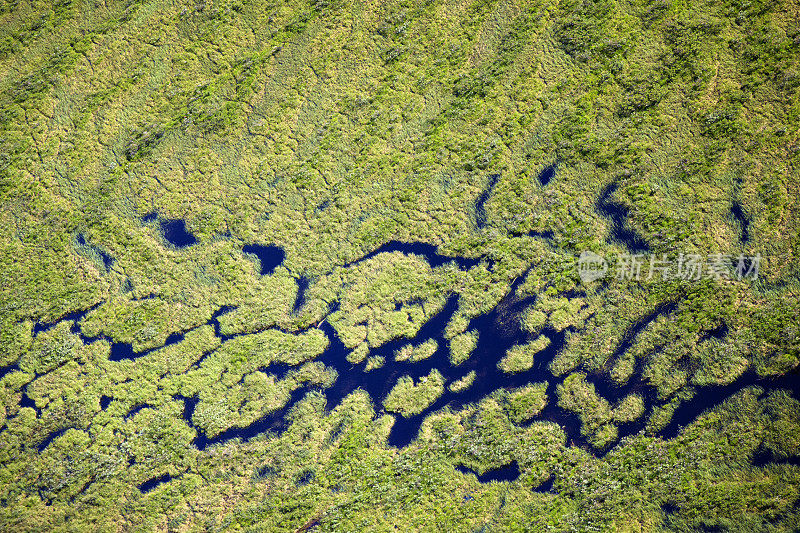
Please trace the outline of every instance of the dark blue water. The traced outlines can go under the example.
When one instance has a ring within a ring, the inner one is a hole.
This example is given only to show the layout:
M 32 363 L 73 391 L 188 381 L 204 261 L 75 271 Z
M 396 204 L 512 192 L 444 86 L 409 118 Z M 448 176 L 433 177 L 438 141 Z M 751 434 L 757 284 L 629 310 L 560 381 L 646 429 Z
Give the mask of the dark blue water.
M 550 377 L 547 366 L 563 344 L 565 332 L 545 331 L 552 341 L 551 345 L 537 356 L 534 367 L 526 372 L 508 375 L 497 368 L 497 363 L 507 349 L 514 345 L 532 340 L 533 336 L 519 327 L 519 313 L 534 299 L 516 297 L 516 288 L 525 279 L 521 276 L 509 294 L 493 311 L 470 320 L 469 328 L 478 330 L 478 343 L 471 357 L 456 368 L 452 367 L 449 360 L 447 343 L 443 337 L 443 329 L 459 307 L 456 295 L 449 299 L 442 310 L 423 325 L 411 343 L 417 345 L 431 339 L 436 339 L 439 347 L 431 357 L 418 362 L 394 361 L 394 351 L 410 342 L 405 338 L 393 340 L 371 351 L 370 355 L 383 356 L 387 362 L 383 367 L 365 372 L 366 362 L 354 365 L 346 360 L 348 350 L 341 342 L 332 327 L 324 320 L 318 327 L 329 336 L 330 345 L 318 360 L 337 371 L 338 377 L 331 388 L 324 390 L 329 409 L 333 409 L 347 395 L 358 389 L 365 390 L 379 406 L 400 376 L 408 375 L 417 380 L 435 368 L 442 374 L 448 383 L 464 376 L 471 371 L 477 372 L 475 382 L 467 390 L 455 393 L 447 391 L 436 401 L 420 414 L 406 418 L 398 415 L 389 437 L 389 445 L 404 447 L 414 439 L 425 416 L 447 405 L 455 408 L 476 402 L 501 387 L 519 387 L 534 381 L 545 381 Z M 265 431 L 281 432 L 285 427 L 285 414 L 309 389 L 297 389 L 284 409 L 266 416 L 252 425 L 242 428 L 232 428 L 213 438 L 206 438 L 199 429 L 195 443 L 200 449 L 235 437 L 246 441 Z M 191 418 L 194 407 L 187 404 L 185 418 Z M 552 418 L 563 421 L 570 416 L 563 413 Z
M 245 427 L 233 427 L 211 438 L 207 437 L 200 428 L 195 427 L 192 420 L 193 413 L 198 401 L 197 397 L 185 400 L 184 420 L 198 432 L 193 444 L 202 451 L 211 445 L 222 443 L 237 437 L 243 441 L 247 441 L 265 432 L 280 433 L 287 428 L 286 416 L 291 408 L 307 391 L 302 388 L 297 388 L 291 395 L 286 407 L 273 413 L 268 414 L 252 424 Z
M 552 476 L 546 480 L 540 485 L 534 489 L 535 492 L 544 493 L 554 493 L 554 486 L 555 478 L 556 477 Z
M 771 464 L 778 464 L 785 465 L 800 466 L 800 456 L 795 455 L 791 456 L 778 456 L 773 451 L 766 449 L 762 446 L 757 449 L 752 455 L 751 460 L 751 464 L 756 467 L 761 468 L 765 467 Z
M 164 483 L 168 482 L 172 480 L 172 476 L 166 474 L 159 477 L 153 478 L 137 486 L 142 493 L 146 493 L 152 490 L 158 486 Z
M 671 515 L 674 514 L 680 510 L 680 508 L 676 505 L 672 503 L 666 503 L 661 505 L 662 512 L 667 515 Z
M 287 377 L 288 372 L 294 369 L 296 370 L 296 367 L 290 365 L 282 362 L 272 363 L 267 366 L 263 366 L 258 368 L 257 370 L 266 373 L 270 374 L 274 376 L 276 380 L 281 380 Z M 244 383 L 244 375 L 239 382 L 240 383 Z
M 63 435 L 69 428 L 63 428 L 56 431 L 50 432 L 47 436 L 42 442 L 37 445 L 37 452 L 41 453 L 51 444 L 53 440 Z
M 751 386 L 758 386 L 767 391 L 781 389 L 789 390 L 794 397 L 800 399 L 800 376 L 796 372 L 776 378 L 759 377 L 751 368 L 731 384 L 695 387 L 695 393 L 691 400 L 683 401 L 675 411 L 669 423 L 656 434 L 665 439 L 674 439 L 683 428 L 690 425 L 703 413 L 723 403 L 734 395 Z M 643 432 L 655 405 L 663 402 L 658 397 L 656 388 L 642 378 L 641 371 L 643 366 L 642 362 L 637 362 L 637 370 L 625 386 L 619 386 L 603 376 L 587 380 L 595 385 L 596 393 L 614 404 L 630 394 L 638 394 L 642 396 L 645 406 L 645 413 L 637 420 L 619 425 L 617 443 L 620 439 Z M 604 456 L 610 447 L 597 455 Z
M 702 333 L 699 342 L 705 341 L 711 339 L 721 340 L 725 338 L 729 332 L 729 327 L 724 322 L 715 328 L 706 331 Z
M 542 186 L 548 185 L 555 175 L 557 167 L 556 163 L 548 166 L 541 171 L 538 176 L 538 180 Z
M 193 234 L 187 231 L 186 226 L 184 221 L 180 219 L 170 220 L 172 219 L 166 219 L 161 221 L 161 227 L 165 240 L 176 248 L 184 248 L 196 244 L 197 241 Z
M 272 274 L 277 267 L 282 264 L 285 258 L 285 252 L 281 247 L 272 245 L 267 246 L 251 244 L 243 247 L 244 254 L 252 254 L 258 257 L 260 264 L 260 275 L 266 275 Z
M 611 198 L 618 188 L 618 183 L 613 183 L 604 188 L 596 204 L 596 208 L 599 214 L 609 219 L 612 223 L 611 234 L 609 242 L 616 242 L 625 246 L 631 254 L 647 252 L 651 249 L 644 239 L 634 231 L 627 226 L 627 218 L 629 214 L 629 210 L 626 206 L 619 202 L 612 201 Z
M 652 310 L 637 320 L 627 329 L 606 365 L 603 375 L 590 376 L 587 381 L 595 386 L 595 391 L 603 398 L 614 404 L 632 394 L 638 394 L 644 399 L 645 413 L 637 420 L 619 424 L 617 442 L 623 438 L 637 434 L 644 430 L 655 405 L 659 402 L 656 388 L 642 377 L 646 358 L 638 358 L 631 377 L 622 386 L 609 378 L 608 372 L 624 353 L 628 351 L 639 334 L 660 316 L 667 316 L 677 308 L 678 301 L 666 301 L 659 304 Z M 706 405 L 706 401 L 712 402 L 714 398 L 700 395 L 681 407 L 687 414 L 694 413 L 699 414 L 714 403 Z M 686 418 L 675 416 L 672 423 L 660 432 L 662 436 L 667 432 L 677 434 L 677 426 L 685 422 Z M 736 392 L 747 385 L 741 383 L 735 387 Z M 722 328 L 717 328 L 721 331 L 712 330 L 713 335 L 722 333 Z M 733 394 L 734 389 L 730 389 L 727 394 Z M 612 449 L 608 447 L 605 451 Z
M 157 213 L 153 212 L 145 215 L 141 219 L 142 223 L 147 223 L 159 220 L 161 231 L 166 241 L 173 246 L 177 248 L 184 248 L 196 244 L 197 240 L 193 234 L 187 231 L 184 219 L 161 219 Z
M 216 336 L 224 340 L 231 337 L 227 337 L 221 333 L 220 328 L 219 318 L 225 314 L 235 309 L 235 307 L 231 306 L 223 306 L 214 312 L 211 318 L 208 323 L 213 326 Z
M 741 206 L 738 202 L 734 201 L 731 206 L 730 213 L 738 225 L 740 230 L 739 239 L 742 244 L 747 243 L 750 239 L 749 230 L 750 220 L 744 213 Z
M 720 386 L 710 386 L 698 387 L 696 393 L 691 401 L 682 403 L 675 412 L 670 423 L 658 434 L 668 440 L 678 435 L 683 427 L 690 425 L 694 420 L 704 412 L 722 403 L 735 394 L 750 386 L 759 386 L 766 390 L 785 389 L 791 391 L 795 398 L 800 397 L 800 375 L 796 370 L 788 374 L 775 378 L 761 378 L 751 369 L 732 384 Z
M 554 232 L 550 230 L 540 231 L 533 230 L 527 233 L 528 236 L 540 238 L 546 241 L 551 241 L 554 237 Z
M 296 314 L 300 311 L 303 306 L 305 302 L 306 292 L 309 286 L 310 280 L 305 276 L 300 276 L 297 280 L 298 287 L 298 291 L 293 306 L 292 312 Z
M 183 340 L 184 340 L 184 335 L 182 333 L 176 332 L 171 334 L 166 338 L 164 346 L 167 346 L 175 344 Z
M 671 421 L 657 434 L 667 440 L 676 437 L 683 427 L 690 425 L 698 416 L 722 403 L 732 396 L 750 386 L 760 386 L 766 390 L 785 389 L 791 391 L 796 398 L 800 398 L 800 374 L 795 372 L 776 378 L 761 378 L 751 368 L 731 384 L 697 387 L 696 392 L 692 399 L 681 403 L 674 413 Z M 662 402 L 658 397 L 656 388 L 641 377 L 646 358 L 638 358 L 632 377 L 622 386 L 610 380 L 607 374 L 599 376 L 591 376 L 586 380 L 594 385 L 596 392 L 608 401 L 615 403 L 632 394 L 639 394 L 643 398 L 645 405 L 645 414 L 637 420 L 619 425 L 618 432 L 618 440 L 638 433 L 644 430 L 654 406 Z M 614 362 L 629 349 L 638 334 L 658 317 L 672 313 L 678 305 L 676 301 L 666 301 L 656 306 L 654 310 L 641 317 L 627 330 L 606 366 L 606 370 L 612 367 Z M 728 327 L 724 322 L 716 327 L 701 334 L 699 342 L 703 342 L 713 339 L 722 340 L 728 333 Z
M 455 468 L 462 473 L 475 475 L 480 483 L 498 482 L 506 482 L 515 481 L 520 476 L 520 471 L 516 462 L 515 461 L 508 465 L 497 469 L 487 471 L 483 474 L 478 474 L 472 470 L 461 465 L 457 465 Z
M 112 400 L 112 398 L 108 396 L 102 395 L 100 398 L 100 406 L 102 410 L 105 410 L 110 404 Z
M 37 414 L 37 418 L 41 416 L 41 409 L 37 407 L 35 403 L 28 395 L 26 390 L 23 390 L 19 404 L 21 408 L 27 407 L 35 410 Z
M 58 323 L 64 321 L 73 321 L 74 323 L 70 332 L 78 334 L 80 331 L 79 323 L 88 313 L 98 308 L 103 302 L 101 301 L 87 309 L 71 312 L 63 315 L 55 321 L 50 323 L 46 323 L 38 322 L 33 324 L 33 335 L 37 335 L 42 332 L 50 329 Z
M 450 365 L 446 342 L 441 334 L 458 307 L 457 297 L 451 297 L 442 310 L 423 325 L 414 339 L 396 339 L 372 350 L 369 355 L 383 356 L 386 362 L 383 367 L 365 373 L 365 362 L 354 365 L 345 360 L 348 351 L 326 320 L 318 326 L 329 336 L 330 345 L 318 360 L 338 372 L 338 378 L 330 389 L 319 390 L 327 397 L 328 409 L 333 409 L 343 398 L 357 389 L 365 390 L 379 407 L 399 377 L 407 374 L 416 380 L 437 368 L 448 384 L 474 370 L 477 376 L 472 386 L 465 391 L 454 393 L 446 390 L 442 396 L 420 414 L 406 418 L 398 415 L 388 440 L 391 446 L 404 447 L 414 439 L 424 418 L 429 414 L 446 406 L 457 408 L 476 402 L 500 388 L 520 387 L 532 382 L 547 382 L 550 402 L 535 420 L 549 420 L 560 424 L 565 430 L 570 442 L 591 450 L 580 432 L 580 422 L 575 414 L 565 411 L 557 406 L 555 390 L 556 382 L 548 370 L 548 365 L 563 346 L 566 331 L 557 332 L 548 328 L 542 332 L 552 340 L 550 346 L 536 356 L 534 367 L 528 371 L 508 376 L 497 368 L 497 361 L 511 346 L 531 341 L 533 337 L 519 327 L 519 313 L 535 299 L 516 296 L 517 285 L 524 279 L 522 275 L 509 293 L 493 311 L 471 320 L 468 329 L 478 330 L 478 345 L 468 360 L 455 368 Z M 774 381 L 744 377 L 731 386 L 705 388 L 692 400 L 680 406 L 672 421 L 660 434 L 668 439 L 674 437 L 682 426 L 688 424 L 704 411 L 754 382 L 769 388 L 791 385 L 791 378 Z M 195 443 L 199 449 L 234 438 L 248 440 L 266 431 L 279 433 L 286 428 L 286 414 L 311 388 L 300 388 L 293 392 L 285 408 L 267 415 L 255 423 L 243 428 L 232 428 L 213 438 L 206 438 L 200 429 Z M 602 378 L 588 378 L 600 395 L 615 403 L 632 393 L 642 394 L 649 412 L 657 401 L 655 389 L 641 379 L 640 367 L 626 386 L 619 386 Z M 669 314 L 677 304 L 665 302 L 634 323 L 623 337 L 614 353 L 618 356 L 628 349 L 640 331 L 662 314 Z M 394 351 L 410 342 L 417 346 L 429 339 L 436 339 L 440 348 L 430 357 L 419 362 L 394 361 Z M 639 419 L 619 426 L 619 439 L 643 431 L 648 413 Z M 198 399 L 187 399 L 185 417 L 189 424 Z M 602 457 L 611 447 L 592 451 Z M 275 372 L 279 368 L 271 366 L 261 371 Z M 285 366 L 280 371 L 285 374 L 289 367 Z
M 146 352 L 137 353 L 133 351 L 131 344 L 121 343 L 112 343 L 110 351 L 109 360 L 114 361 L 121 361 L 127 359 L 134 359 L 145 354 Z
M 347 268 L 355 265 L 372 258 L 381 253 L 401 252 L 407 255 L 414 255 L 423 256 L 433 269 L 434 268 L 454 261 L 458 267 L 463 270 L 475 266 L 481 262 L 481 258 L 466 258 L 454 256 L 445 256 L 437 253 L 437 247 L 427 243 L 416 242 L 410 243 L 395 241 L 390 241 L 371 252 L 354 261 L 348 263 L 343 267 Z
M 135 352 L 132 347 L 132 344 L 124 343 L 118 343 L 112 342 L 109 358 L 110 361 L 117 361 L 138 359 L 139 358 L 149 354 L 158 349 L 178 343 L 184 339 L 184 334 L 180 333 L 171 333 L 166 339 L 164 345 L 148 350 L 140 352 Z
M 192 418 L 194 411 L 196 407 L 199 402 L 199 398 L 196 396 L 190 397 L 186 397 L 179 394 L 172 397 L 177 400 L 183 401 L 184 405 L 183 418 L 187 423 L 188 427 L 195 429 L 194 424 Z
M 486 223 L 485 203 L 488 200 L 500 178 L 500 174 L 493 174 L 488 177 L 488 184 L 476 201 L 475 206 L 475 210 L 476 224 L 479 229 L 484 227 Z
M 305 470 L 300 473 L 296 476 L 295 483 L 297 487 L 308 485 L 315 477 L 315 473 L 310 470 Z

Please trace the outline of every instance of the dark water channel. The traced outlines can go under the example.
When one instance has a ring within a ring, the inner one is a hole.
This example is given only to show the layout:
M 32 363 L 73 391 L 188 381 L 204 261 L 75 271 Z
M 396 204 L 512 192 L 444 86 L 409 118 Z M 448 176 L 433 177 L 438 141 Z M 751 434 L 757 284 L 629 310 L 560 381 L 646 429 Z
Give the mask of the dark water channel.
M 146 493 L 152 490 L 161 484 L 171 481 L 172 475 L 166 474 L 146 481 L 138 486 L 138 488 L 142 493 Z
M 353 365 L 345 359 L 349 351 L 340 341 L 334 329 L 324 320 L 318 327 L 329 337 L 330 345 L 318 360 L 337 371 L 338 377 L 331 388 L 322 390 L 326 397 L 329 410 L 338 405 L 344 397 L 358 389 L 366 390 L 379 408 L 383 400 L 401 376 L 408 375 L 417 381 L 436 368 L 449 384 L 475 370 L 476 376 L 472 386 L 463 391 L 451 392 L 446 389 L 442 396 L 420 414 L 406 418 L 398 415 L 389 437 L 389 444 L 398 447 L 406 446 L 414 439 L 424 418 L 429 414 L 446 406 L 457 408 L 476 402 L 500 388 L 518 387 L 533 382 L 550 382 L 548 392 L 553 398 L 556 384 L 547 369 L 550 362 L 563 345 L 565 333 L 547 329 L 543 333 L 552 340 L 549 347 L 538 354 L 533 367 L 529 371 L 508 375 L 497 367 L 498 361 L 511 346 L 533 340 L 535 336 L 519 328 L 519 313 L 533 302 L 533 298 L 521 298 L 516 295 L 516 288 L 525 279 L 521 276 L 506 298 L 490 312 L 472 319 L 467 329 L 479 332 L 477 346 L 469 359 L 454 368 L 449 361 L 449 345 L 442 335 L 445 327 L 458 308 L 458 298 L 452 295 L 441 310 L 423 325 L 414 339 L 396 339 L 370 351 L 370 356 L 382 356 L 386 363 L 381 367 L 366 372 L 366 362 Z M 295 403 L 303 397 L 309 389 L 297 389 L 285 407 L 244 428 L 232 428 L 212 438 L 207 438 L 199 431 L 195 443 L 199 449 L 234 438 L 248 440 L 266 431 L 279 432 L 285 429 L 285 416 Z M 438 347 L 432 356 L 420 361 L 395 361 L 394 356 L 396 350 L 408 344 L 418 345 L 430 339 L 436 339 Z M 555 407 L 555 401 L 539 418 L 551 419 L 574 430 L 577 439 L 577 420 L 574 416 Z M 197 399 L 186 399 L 185 418 L 189 424 Z M 416 253 L 420 248 L 411 246 Z
M 465 270 L 477 265 L 481 262 L 481 258 L 468 258 L 453 256 L 440 255 L 437 251 L 437 247 L 428 243 L 414 242 L 410 243 L 398 241 L 390 241 L 356 260 L 343 266 L 346 268 L 353 266 L 383 253 L 400 252 L 407 255 L 416 255 L 424 257 L 431 267 L 435 268 L 454 261 L 460 269 Z
M 485 472 L 483 474 L 479 474 L 472 470 L 462 465 L 457 465 L 455 469 L 464 474 L 471 474 L 476 476 L 479 482 L 484 483 L 488 483 L 494 481 L 500 482 L 505 481 L 514 481 L 519 477 L 520 473 L 517 463 L 515 461 L 507 466 Z
M 298 290 L 293 307 L 292 312 L 296 314 L 300 311 L 305 303 L 306 293 L 310 283 L 310 279 L 304 276 L 300 276 L 297 281 L 298 286 Z
M 484 227 L 486 223 L 485 203 L 486 203 L 493 191 L 500 177 L 500 174 L 494 174 L 489 176 L 487 186 L 479 196 L 475 203 L 475 215 L 476 225 L 479 229 Z
M 749 242 L 750 238 L 749 230 L 750 220 L 745 214 L 739 202 L 733 202 L 731 206 L 730 213 L 739 228 L 739 239 L 742 244 Z

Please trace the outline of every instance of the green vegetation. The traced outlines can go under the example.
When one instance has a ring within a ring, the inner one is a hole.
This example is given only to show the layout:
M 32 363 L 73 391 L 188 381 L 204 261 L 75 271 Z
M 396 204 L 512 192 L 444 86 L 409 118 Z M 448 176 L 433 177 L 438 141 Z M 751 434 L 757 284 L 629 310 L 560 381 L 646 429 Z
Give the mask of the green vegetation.
M 444 393 L 444 378 L 435 368 L 426 376 L 421 377 L 418 383 L 408 376 L 400 377 L 383 402 L 386 411 L 399 413 L 405 417 L 413 416 L 422 412 Z
M 457 380 L 452 382 L 448 385 L 448 389 L 453 392 L 460 392 L 465 390 L 469 388 L 474 382 L 476 375 L 475 371 L 471 371 L 461 378 Z
M 547 383 L 537 383 L 531 384 L 516 390 L 509 391 L 505 399 L 509 417 L 513 422 L 519 424 L 531 419 L 541 412 L 547 403 L 548 398 L 546 393 Z
M 385 358 L 382 356 L 370 356 L 367 360 L 365 367 L 365 371 L 369 371 L 375 369 L 383 367 L 385 363 Z
M 430 339 L 417 346 L 406 345 L 395 352 L 395 361 L 408 361 L 415 362 L 426 359 L 435 353 L 438 347 L 437 343 L 434 339 Z
M 457 335 L 450 339 L 450 360 L 453 365 L 458 365 L 467 360 L 477 345 L 477 334 L 476 330 L 471 332 L 463 333 Z
M 507 351 L 505 355 L 498 363 L 498 367 L 506 373 L 514 373 L 528 370 L 533 366 L 535 355 L 545 349 L 550 343 L 550 339 L 544 335 L 541 335 L 534 340 L 522 345 L 516 345 Z
M 0 0 L 0 254 L 0 530 L 17 531 L 793 531 L 800 529 L 800 403 L 790 390 L 800 363 L 800 5 L 794 0 L 661 1 L 337 0 L 128 0 L 28 2 Z M 762 255 L 758 279 L 644 280 L 618 277 L 615 265 L 627 250 L 619 232 L 638 235 L 654 255 Z M 477 391 L 482 369 L 470 367 L 495 340 L 469 326 L 489 311 L 502 340 L 532 336 L 492 358 L 507 380 L 486 397 L 430 410 L 437 399 Z M 450 359 L 421 378 L 408 369 L 383 399 L 357 388 L 334 405 L 329 389 L 348 380 L 373 380 L 391 364 L 426 365 L 437 351 Z M 587 249 L 609 260 L 609 278 L 585 284 L 577 276 L 576 259 Z M 198 243 L 183 249 L 171 246 L 151 214 L 184 221 Z M 280 245 L 286 260 L 267 276 L 242 248 L 247 244 Z M 371 254 L 390 241 L 431 244 L 444 262 L 399 252 Z M 521 472 L 516 481 L 482 484 L 456 465 L 482 473 L 514 463 Z M 450 303 L 457 308 L 439 341 L 414 337 Z M 389 445 L 392 428 L 421 414 L 420 433 L 405 447 Z M 596 204 L 611 185 L 607 201 L 625 220 L 621 229 Z M 345 345 L 343 368 L 322 357 L 335 341 Z M 680 414 L 708 400 L 708 409 L 689 421 Z M 538 174 L 553 163 L 557 172 L 546 185 Z M 112 356 L 129 345 L 134 358 Z M 534 490 L 551 480 L 553 491 Z
M 538 332 L 546 323 L 547 319 L 547 315 L 540 310 L 529 308 L 523 314 L 521 320 L 521 326 L 529 332 Z

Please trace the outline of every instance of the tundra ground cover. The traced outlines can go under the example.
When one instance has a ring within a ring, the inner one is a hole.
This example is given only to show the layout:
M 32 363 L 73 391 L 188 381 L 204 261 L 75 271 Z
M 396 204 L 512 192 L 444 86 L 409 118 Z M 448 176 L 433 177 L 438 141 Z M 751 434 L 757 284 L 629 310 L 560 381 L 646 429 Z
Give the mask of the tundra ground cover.
M 797 530 L 800 423 L 796 371 L 800 349 L 798 271 L 798 122 L 800 115 L 800 11 L 796 2 L 677 2 L 317 1 L 0 1 L 0 421 L 0 524 L 8 530 L 296 530 L 310 524 L 323 531 L 412 530 Z M 577 275 L 576 258 L 586 249 L 610 259 L 632 251 L 763 256 L 758 280 L 642 281 L 615 277 L 585 285 Z M 513 464 L 520 474 L 515 480 L 481 483 L 490 473 Z

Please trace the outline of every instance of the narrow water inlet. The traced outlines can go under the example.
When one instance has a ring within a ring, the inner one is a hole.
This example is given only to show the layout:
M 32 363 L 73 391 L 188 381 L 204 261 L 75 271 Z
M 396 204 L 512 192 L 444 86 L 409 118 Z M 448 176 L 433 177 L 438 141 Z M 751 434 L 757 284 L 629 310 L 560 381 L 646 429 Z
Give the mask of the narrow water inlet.
M 310 283 L 310 279 L 305 276 L 300 276 L 297 280 L 298 289 L 297 294 L 295 300 L 293 304 L 292 312 L 296 314 L 300 311 L 305 303 L 306 297 L 306 292 L 308 288 Z
M 498 482 L 509 482 L 514 481 L 519 478 L 520 472 L 517 462 L 514 461 L 508 465 L 495 469 L 487 471 L 482 474 L 480 474 L 462 465 L 458 465 L 455 467 L 460 473 L 475 475 L 479 482 L 483 483 Z
M 487 186 L 477 199 L 475 203 L 475 214 L 476 226 L 480 229 L 484 227 L 486 222 L 485 204 L 488 200 L 500 178 L 500 174 L 493 174 L 488 177 Z
M 731 204 L 730 213 L 739 228 L 739 237 L 740 243 L 745 244 L 750 241 L 750 232 L 749 234 L 750 219 L 745 214 L 739 202 L 735 201 Z
M 137 486 L 141 493 L 146 493 L 154 489 L 158 486 L 162 484 L 170 481 L 173 479 L 171 475 L 166 474 L 161 476 L 150 479 Z

